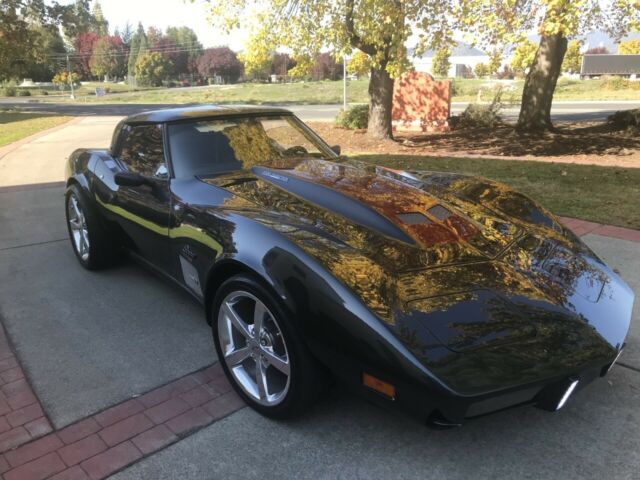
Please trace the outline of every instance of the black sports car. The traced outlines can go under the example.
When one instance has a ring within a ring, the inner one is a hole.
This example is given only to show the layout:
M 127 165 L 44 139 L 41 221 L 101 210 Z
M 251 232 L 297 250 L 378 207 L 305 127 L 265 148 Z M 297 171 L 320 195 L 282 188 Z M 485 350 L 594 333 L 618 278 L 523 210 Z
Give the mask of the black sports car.
M 551 411 L 561 408 L 572 393 L 608 371 L 621 352 L 628 329 L 634 296 L 627 284 L 541 205 L 501 184 L 475 177 L 451 173 L 398 171 L 344 159 L 291 113 L 283 109 L 203 106 L 154 111 L 131 116 L 117 124 L 110 149 L 82 149 L 74 152 L 67 163 L 66 212 L 71 243 L 81 265 L 91 270 L 110 265 L 123 250 L 177 283 L 203 303 L 224 370 L 236 390 L 255 410 L 279 418 L 300 412 L 312 402 L 332 375 L 377 403 L 398 407 L 439 427 L 458 425 L 465 419 L 517 405 L 532 404 Z

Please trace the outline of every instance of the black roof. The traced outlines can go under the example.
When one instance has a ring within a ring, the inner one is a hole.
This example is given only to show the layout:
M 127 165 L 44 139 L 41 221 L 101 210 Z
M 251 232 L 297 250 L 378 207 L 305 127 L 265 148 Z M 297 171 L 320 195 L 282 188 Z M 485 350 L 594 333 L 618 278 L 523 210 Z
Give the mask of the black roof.
M 258 115 L 263 114 L 291 114 L 291 112 L 283 108 L 271 107 L 248 106 L 242 105 L 235 106 L 209 105 L 195 105 L 189 106 L 148 111 L 132 115 L 126 118 L 123 123 L 129 124 L 148 123 L 159 123 L 190 119 L 208 118 L 229 116 L 246 114 L 249 115 L 254 114 Z
M 597 75 L 614 74 L 623 75 L 640 74 L 640 55 L 597 54 L 592 55 L 584 55 L 581 70 L 581 75 Z

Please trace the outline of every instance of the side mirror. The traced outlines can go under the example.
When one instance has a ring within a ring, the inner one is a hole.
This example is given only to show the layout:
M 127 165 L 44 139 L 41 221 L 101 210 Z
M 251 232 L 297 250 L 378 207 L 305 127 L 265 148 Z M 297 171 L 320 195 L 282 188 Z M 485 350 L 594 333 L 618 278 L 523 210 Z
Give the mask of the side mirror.
M 341 155 L 341 147 L 339 145 L 335 145 L 330 147 L 332 151 L 338 155 Z
M 148 182 L 142 175 L 132 172 L 119 172 L 115 174 L 114 179 L 115 183 L 120 186 L 135 187 L 140 186 Z

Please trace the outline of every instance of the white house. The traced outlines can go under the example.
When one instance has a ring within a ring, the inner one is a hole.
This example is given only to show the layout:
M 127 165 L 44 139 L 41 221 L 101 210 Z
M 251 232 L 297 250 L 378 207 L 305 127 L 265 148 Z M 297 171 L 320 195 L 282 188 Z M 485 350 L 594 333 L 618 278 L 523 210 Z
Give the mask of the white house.
M 452 50 L 450 58 L 450 68 L 448 74 L 449 77 L 455 77 L 474 76 L 473 69 L 480 63 L 488 64 L 490 59 L 488 54 L 476 48 L 462 42 L 458 42 Z M 414 57 L 411 49 L 409 55 L 415 69 L 422 72 L 432 73 L 432 62 L 436 51 L 430 50 L 419 57 Z

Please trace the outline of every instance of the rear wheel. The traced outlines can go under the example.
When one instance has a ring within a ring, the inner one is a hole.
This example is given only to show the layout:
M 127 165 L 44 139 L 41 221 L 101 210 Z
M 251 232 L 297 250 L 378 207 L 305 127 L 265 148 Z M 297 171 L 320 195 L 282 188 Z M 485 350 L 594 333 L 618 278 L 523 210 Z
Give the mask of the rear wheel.
M 219 289 L 214 300 L 212 326 L 217 352 L 224 370 L 233 387 L 250 406 L 264 415 L 276 418 L 285 418 L 302 413 L 315 401 L 321 390 L 323 372 L 298 335 L 285 311 L 273 295 L 252 277 L 245 275 L 237 275 L 226 281 Z
M 72 246 L 77 259 L 83 267 L 92 270 L 105 267 L 113 263 L 115 257 L 113 248 L 105 231 L 101 226 L 94 210 L 77 185 L 72 185 L 67 190 L 65 198 L 67 227 Z

